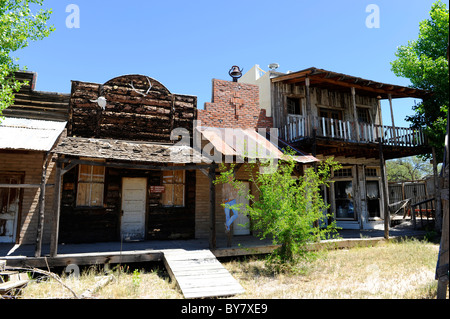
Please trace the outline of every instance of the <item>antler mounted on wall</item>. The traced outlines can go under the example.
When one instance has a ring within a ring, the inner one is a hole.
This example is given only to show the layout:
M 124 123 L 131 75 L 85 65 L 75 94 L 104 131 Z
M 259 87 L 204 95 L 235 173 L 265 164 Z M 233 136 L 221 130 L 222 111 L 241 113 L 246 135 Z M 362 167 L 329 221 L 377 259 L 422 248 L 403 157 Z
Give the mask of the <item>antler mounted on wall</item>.
M 130 85 L 133 91 L 134 91 L 139 94 L 144 96 L 144 98 L 148 94 L 152 87 L 152 85 L 149 78 L 147 77 L 146 77 L 149 84 L 149 87 L 145 93 L 144 92 L 143 94 L 144 90 L 139 90 L 135 88 L 134 89 L 133 81 L 131 81 Z

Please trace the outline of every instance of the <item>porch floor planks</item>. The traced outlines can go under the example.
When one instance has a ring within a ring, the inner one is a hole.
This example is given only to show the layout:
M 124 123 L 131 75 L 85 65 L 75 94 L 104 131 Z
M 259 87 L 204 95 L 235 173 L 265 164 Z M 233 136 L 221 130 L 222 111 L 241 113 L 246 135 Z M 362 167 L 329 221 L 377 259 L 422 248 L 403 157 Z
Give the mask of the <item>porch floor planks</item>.
M 245 292 L 242 287 L 216 258 L 210 250 L 195 250 L 171 249 L 163 251 L 163 255 L 164 262 L 172 280 L 176 282 L 178 286 L 185 298 L 201 298 L 231 296 Z

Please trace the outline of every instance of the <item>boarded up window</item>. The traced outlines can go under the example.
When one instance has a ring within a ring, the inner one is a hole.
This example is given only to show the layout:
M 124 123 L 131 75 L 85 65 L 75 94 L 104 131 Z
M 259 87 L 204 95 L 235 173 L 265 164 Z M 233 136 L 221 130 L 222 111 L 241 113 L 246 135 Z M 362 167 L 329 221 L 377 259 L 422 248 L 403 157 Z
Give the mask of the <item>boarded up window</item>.
M 167 206 L 184 206 L 185 172 L 184 170 L 176 170 L 172 171 L 163 171 L 163 185 L 165 188 L 161 201 L 162 205 Z
M 105 167 L 101 166 L 85 165 L 80 165 L 79 168 L 78 184 L 77 195 L 77 206 L 103 206 L 104 183 L 105 175 Z

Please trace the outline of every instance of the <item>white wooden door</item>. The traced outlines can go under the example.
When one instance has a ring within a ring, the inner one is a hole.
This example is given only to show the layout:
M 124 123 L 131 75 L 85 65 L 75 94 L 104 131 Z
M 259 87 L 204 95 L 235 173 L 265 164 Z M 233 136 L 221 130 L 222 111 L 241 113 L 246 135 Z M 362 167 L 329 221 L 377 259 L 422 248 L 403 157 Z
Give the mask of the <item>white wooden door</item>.
M 121 232 L 121 236 L 123 240 L 145 240 L 145 228 L 146 196 L 147 178 L 123 178 L 122 183 L 122 209 Z
M 247 206 L 249 202 L 245 195 L 238 195 L 237 200 L 236 199 L 237 204 L 243 204 L 241 207 L 241 212 L 240 210 L 238 216 L 236 219 L 233 223 L 233 234 L 236 235 L 250 235 L 249 220 L 245 210 L 246 204 Z M 249 183 L 247 182 L 243 182 L 243 194 L 247 194 L 249 190 Z

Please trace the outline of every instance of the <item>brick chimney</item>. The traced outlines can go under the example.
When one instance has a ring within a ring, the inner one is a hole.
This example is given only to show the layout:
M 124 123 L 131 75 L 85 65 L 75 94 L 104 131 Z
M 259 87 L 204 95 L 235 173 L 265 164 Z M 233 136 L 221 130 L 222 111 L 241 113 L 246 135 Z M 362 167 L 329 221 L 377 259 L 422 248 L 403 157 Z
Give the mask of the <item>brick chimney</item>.
M 201 126 L 211 127 L 230 128 L 256 129 L 261 128 L 273 128 L 273 119 L 266 116 L 266 111 L 259 106 L 259 88 L 257 85 L 214 79 L 212 81 L 212 101 L 205 103 L 204 110 L 198 110 L 198 119 Z

